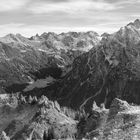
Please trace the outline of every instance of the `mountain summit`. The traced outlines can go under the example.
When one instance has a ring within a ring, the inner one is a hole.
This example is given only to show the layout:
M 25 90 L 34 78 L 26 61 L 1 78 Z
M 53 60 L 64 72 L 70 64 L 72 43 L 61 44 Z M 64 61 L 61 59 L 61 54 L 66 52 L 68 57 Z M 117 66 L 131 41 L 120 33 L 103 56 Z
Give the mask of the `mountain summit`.
M 128 26 L 133 26 L 138 29 L 140 28 L 140 19 L 136 19 L 135 21 L 128 24 Z

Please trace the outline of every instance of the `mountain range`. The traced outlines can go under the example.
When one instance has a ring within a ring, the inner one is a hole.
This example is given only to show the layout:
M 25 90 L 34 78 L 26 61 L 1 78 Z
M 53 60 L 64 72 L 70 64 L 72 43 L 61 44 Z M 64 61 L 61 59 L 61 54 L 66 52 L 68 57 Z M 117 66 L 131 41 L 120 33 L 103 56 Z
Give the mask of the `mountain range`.
M 74 139 L 80 139 L 84 138 L 102 140 L 107 140 L 111 139 L 116 140 L 123 138 L 124 139 L 130 139 L 139 140 L 140 124 L 140 109 L 138 105 L 140 105 L 140 85 L 140 20 L 138 19 L 121 28 L 117 32 L 110 34 L 106 33 L 99 35 L 95 32 L 91 31 L 87 32 L 71 32 L 58 34 L 50 32 L 51 33 L 45 33 L 27 38 L 19 34 L 9 34 L 0 38 L 0 107 L 0 127 L 1 137 L 4 137 L 4 140 L 34 140 L 65 139 L 69 138 Z
M 36 81 L 36 79 L 44 79 L 48 76 L 52 76 L 53 78 L 58 79 L 65 75 L 71 69 L 71 65 L 74 59 L 81 54 L 88 51 L 89 50 L 99 42 L 99 36 L 98 34 L 94 32 L 80 33 L 68 32 L 70 33 L 63 33 L 59 35 L 58 35 L 54 33 L 43 33 L 41 36 L 37 35 L 30 38 L 26 38 L 19 34 L 13 35 L 15 34 L 10 34 L 0 38 L 0 50 L 1 48 L 0 55 L 0 82 L 1 92 L 5 94 L 5 89 L 10 86 L 10 92 L 17 92 L 23 89 L 25 83 L 25 85 L 32 81 Z M 20 87 L 15 89 L 13 86 L 16 86 Z

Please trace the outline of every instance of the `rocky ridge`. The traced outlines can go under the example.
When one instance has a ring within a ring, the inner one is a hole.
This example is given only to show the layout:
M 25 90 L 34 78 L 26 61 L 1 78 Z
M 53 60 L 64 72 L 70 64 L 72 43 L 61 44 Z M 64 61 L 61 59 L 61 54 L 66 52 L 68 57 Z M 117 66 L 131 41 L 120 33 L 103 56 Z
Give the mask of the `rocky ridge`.
M 69 116 L 71 113 L 66 112 L 66 107 L 65 112 L 55 100 L 55 102 L 49 101 L 47 97 L 43 96 L 38 99 L 35 97 L 31 97 L 27 100 L 24 96 L 14 95 L 11 96 L 7 95 L 7 100 L 4 101 L 0 108 L 1 113 L 0 118 L 0 139 L 5 140 L 25 140 L 29 139 L 30 140 L 34 139 L 35 140 L 58 139 L 71 139 L 73 140 L 78 139 L 109 140 L 113 139 L 115 140 L 122 139 L 122 140 L 126 139 L 137 140 L 140 138 L 139 134 L 140 130 L 140 107 L 135 105 L 131 105 L 126 102 L 116 98 L 113 100 L 109 110 L 105 108 L 103 103 L 99 108 L 94 101 L 92 111 L 87 114 L 83 112 L 80 118 L 78 119 Z M 78 117 L 81 115 L 80 114 L 76 116 Z M 16 102 L 17 98 L 19 100 Z
M 12 95 L 12 97 L 7 97 L 7 100 L 4 101 L 0 108 L 0 124 L 1 140 L 4 136 L 5 139 L 16 140 L 25 140 L 29 139 L 29 140 L 33 139 L 37 140 L 56 139 L 58 139 L 75 138 L 77 129 L 76 128 L 77 122 L 64 114 L 59 105 L 55 100 L 55 102 L 49 101 L 47 97 L 43 96 L 39 99 L 30 96 L 28 100 L 23 96 Z

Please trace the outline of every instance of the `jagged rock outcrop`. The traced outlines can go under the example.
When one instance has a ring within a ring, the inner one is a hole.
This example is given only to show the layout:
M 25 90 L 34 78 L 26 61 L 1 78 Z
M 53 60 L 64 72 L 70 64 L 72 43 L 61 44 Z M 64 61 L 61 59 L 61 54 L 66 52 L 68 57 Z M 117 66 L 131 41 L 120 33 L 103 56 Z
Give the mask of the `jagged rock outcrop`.
M 109 110 L 98 108 L 98 110 L 93 110 L 93 111 L 82 123 L 81 127 L 82 132 L 80 136 L 83 138 L 87 139 L 104 140 L 139 140 L 140 138 L 140 134 L 139 136 L 140 130 L 140 106 L 132 105 L 129 104 L 125 101 L 115 98 L 112 102 L 112 103 Z M 85 134 L 85 130 L 87 130 L 86 132 Z
M 13 104 L 9 102 L 11 99 L 11 97 L 7 97 L 10 98 L 0 108 L 0 132 L 2 132 L 2 137 L 6 139 L 1 139 L 4 140 L 28 140 L 26 139 L 32 140 L 30 139 L 39 140 L 44 140 L 45 136 L 48 140 L 51 136 L 52 139 L 58 139 L 75 138 L 77 131 L 77 127 L 76 129 L 77 122 L 71 118 L 67 116 L 62 112 L 60 107 L 58 103 L 55 101 L 56 102 L 49 101 L 47 97 L 43 96 L 39 99 L 34 104 L 30 101 L 32 100 L 25 99 L 26 103 L 21 102 L 20 95 L 19 98 L 15 98 L 18 100 L 18 104 L 14 107 Z M 16 94 L 12 96 L 16 97 Z M 28 98 L 31 99 L 31 98 L 32 97 Z
M 7 137 L 5 132 L 3 130 L 0 135 L 0 140 L 9 140 L 11 139 Z

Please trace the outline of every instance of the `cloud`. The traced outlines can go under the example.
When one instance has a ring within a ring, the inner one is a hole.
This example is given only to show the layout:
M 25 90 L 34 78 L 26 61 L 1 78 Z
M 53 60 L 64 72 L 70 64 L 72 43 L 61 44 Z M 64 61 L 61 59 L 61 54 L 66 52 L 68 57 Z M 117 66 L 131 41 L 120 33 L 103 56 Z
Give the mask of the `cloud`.
M 138 0 L 115 0 L 117 1 L 113 0 L 104 0 L 107 2 L 112 3 L 125 4 L 133 4 L 140 3 L 140 1 Z
M 117 2 L 120 4 L 135 4 L 140 3 L 140 1 L 138 0 L 124 0 L 122 1 Z
M 11 23 L 9 24 L 4 24 L 0 25 L 0 36 L 3 36 L 9 33 L 19 33 L 17 32 L 21 30 L 19 30 L 24 24 L 17 23 L 19 24 L 15 23 Z
M 0 18 L 1 16 L 0 25 L 0 36 L 10 33 L 20 33 L 26 36 L 31 36 L 37 33 L 42 34 L 40 33 L 52 31 L 55 32 L 80 31 L 86 31 L 91 30 L 95 31 L 99 33 L 108 32 L 112 32 L 116 31 L 121 27 L 127 25 L 131 21 L 135 20 L 135 18 L 139 18 L 139 12 L 140 0 L 0 0 Z
M 11 10 L 16 10 L 22 8 L 26 3 L 27 5 L 28 0 L 0 0 L 0 12 L 10 11 Z
M 131 17 L 138 18 L 140 18 L 140 14 L 132 14 Z
M 32 1 L 40 2 L 44 2 L 55 3 L 68 2 L 70 0 L 34 0 Z
M 92 0 L 70 0 L 68 1 L 62 1 L 59 3 L 53 3 L 55 2 L 50 3 L 43 1 L 33 3 L 32 5 L 28 7 L 28 10 L 32 12 L 32 13 L 39 14 L 55 12 L 64 12 L 69 13 L 84 12 L 90 10 L 88 11 L 93 10 L 99 10 L 108 11 L 116 9 L 115 5 L 114 5 L 110 3 L 108 3 L 102 0 L 98 1 Z

